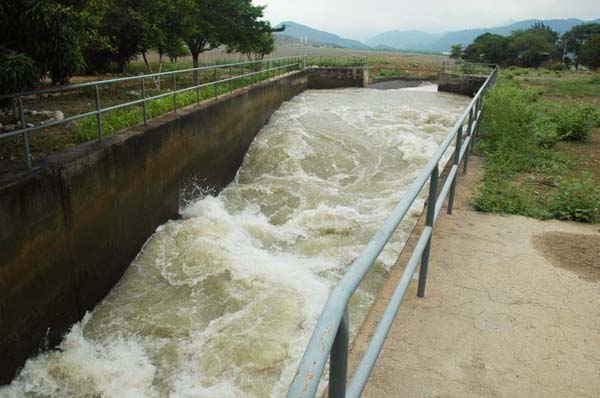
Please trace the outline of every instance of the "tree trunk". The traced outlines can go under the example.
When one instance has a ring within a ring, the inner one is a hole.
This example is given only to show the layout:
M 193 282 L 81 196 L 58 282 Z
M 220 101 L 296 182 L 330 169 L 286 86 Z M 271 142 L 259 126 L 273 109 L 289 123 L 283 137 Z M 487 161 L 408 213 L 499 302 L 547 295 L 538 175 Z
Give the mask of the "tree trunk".
M 199 67 L 199 59 L 200 51 L 191 51 L 191 53 L 193 61 L 193 68 L 195 69 Z M 197 86 L 199 85 L 199 77 L 198 72 L 196 69 L 194 72 L 194 85 Z

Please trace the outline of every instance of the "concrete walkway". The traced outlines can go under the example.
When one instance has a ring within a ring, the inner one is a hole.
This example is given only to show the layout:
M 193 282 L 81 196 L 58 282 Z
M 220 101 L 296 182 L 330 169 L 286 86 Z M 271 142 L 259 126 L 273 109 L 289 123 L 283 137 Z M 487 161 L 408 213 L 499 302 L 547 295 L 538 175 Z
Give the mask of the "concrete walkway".
M 403 304 L 365 392 L 365 398 L 433 398 L 506 397 L 541 398 L 600 397 L 600 282 L 558 267 L 546 254 L 539 251 L 535 242 L 546 233 L 584 234 L 589 238 L 600 241 L 599 226 L 551 221 L 543 222 L 522 217 L 481 214 L 470 208 L 470 194 L 479 181 L 481 161 L 474 157 L 474 169 L 459 184 L 458 208 L 452 216 L 442 215 L 435 232 L 426 299 L 417 299 L 414 282 Z M 383 311 L 406 262 L 406 252 L 382 292 L 355 340 L 352 355 L 354 361 L 362 352 L 379 316 Z M 600 255 L 595 266 L 600 268 Z

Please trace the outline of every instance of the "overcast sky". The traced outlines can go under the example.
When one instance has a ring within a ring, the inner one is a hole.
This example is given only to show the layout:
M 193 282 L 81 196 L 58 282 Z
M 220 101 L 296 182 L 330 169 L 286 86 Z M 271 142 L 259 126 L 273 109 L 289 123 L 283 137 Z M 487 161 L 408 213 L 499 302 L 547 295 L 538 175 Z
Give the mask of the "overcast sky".
M 600 18 L 600 0 L 254 0 L 255 4 L 267 5 L 266 16 L 273 24 L 288 20 L 304 24 L 354 39 L 365 40 L 381 32 L 388 30 L 423 30 L 431 32 L 439 32 L 471 28 L 497 26 L 524 19 L 537 18 L 543 19 L 558 18 L 578 18 L 586 20 Z

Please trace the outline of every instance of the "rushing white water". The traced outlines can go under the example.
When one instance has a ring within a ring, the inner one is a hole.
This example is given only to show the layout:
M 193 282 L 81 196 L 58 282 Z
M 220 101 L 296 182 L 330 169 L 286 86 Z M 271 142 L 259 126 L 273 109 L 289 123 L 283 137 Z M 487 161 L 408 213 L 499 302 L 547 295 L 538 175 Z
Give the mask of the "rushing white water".
M 157 229 L 111 294 L 68 333 L 58 349 L 32 358 L 11 385 L 0 389 L 0 397 L 170 397 L 259 398 L 284 396 L 328 293 L 405 192 L 467 103 L 467 99 L 424 88 L 381 91 L 356 89 L 307 92 L 284 104 L 253 142 L 235 181 L 216 197 L 208 196 L 186 206 L 181 220 L 171 221 Z M 351 322 L 356 328 L 406 238 L 422 206 L 422 201 L 412 211 L 351 304 Z

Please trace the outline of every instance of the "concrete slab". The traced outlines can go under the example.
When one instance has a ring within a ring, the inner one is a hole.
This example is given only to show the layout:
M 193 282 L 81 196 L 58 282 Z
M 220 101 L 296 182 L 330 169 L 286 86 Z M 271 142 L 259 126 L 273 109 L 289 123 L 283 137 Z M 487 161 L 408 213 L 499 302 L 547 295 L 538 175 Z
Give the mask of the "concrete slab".
M 481 175 L 479 158 L 472 158 L 473 172 L 459 184 L 458 208 L 453 215 L 441 217 L 435 230 L 427 293 L 424 299 L 416 299 L 416 282 L 409 290 L 364 394 L 365 398 L 402 397 L 460 398 L 479 397 L 561 397 L 600 397 L 600 282 L 582 279 L 572 271 L 556 267 L 534 244 L 537 235 L 550 232 L 583 234 L 600 239 L 599 226 L 552 221 L 543 222 L 518 216 L 503 216 L 478 213 L 469 208 L 469 198 Z M 372 311 L 355 339 L 352 354 L 355 365 L 403 269 L 402 259 L 378 297 Z

